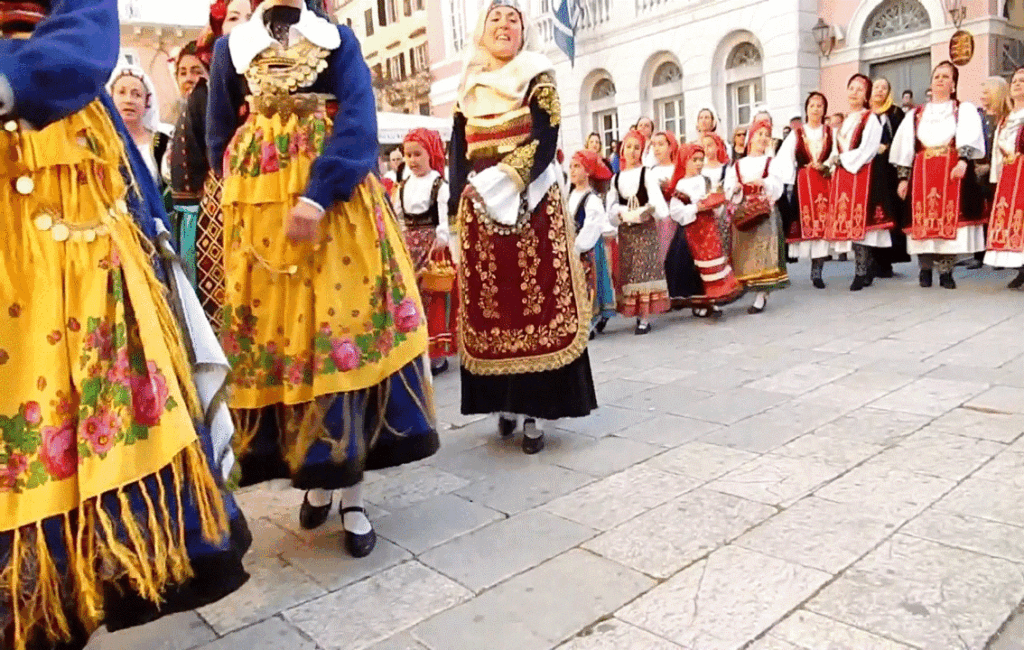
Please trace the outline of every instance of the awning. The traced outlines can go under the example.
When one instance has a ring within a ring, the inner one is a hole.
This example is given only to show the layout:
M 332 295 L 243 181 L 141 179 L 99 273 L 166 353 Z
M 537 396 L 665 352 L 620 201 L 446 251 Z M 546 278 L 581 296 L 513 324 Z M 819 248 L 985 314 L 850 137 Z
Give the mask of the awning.
M 383 145 L 391 145 L 400 144 L 408 132 L 415 128 L 426 128 L 438 131 L 445 142 L 449 141 L 451 136 L 453 123 L 451 119 L 427 116 L 397 113 L 377 112 L 378 130 L 378 142 Z

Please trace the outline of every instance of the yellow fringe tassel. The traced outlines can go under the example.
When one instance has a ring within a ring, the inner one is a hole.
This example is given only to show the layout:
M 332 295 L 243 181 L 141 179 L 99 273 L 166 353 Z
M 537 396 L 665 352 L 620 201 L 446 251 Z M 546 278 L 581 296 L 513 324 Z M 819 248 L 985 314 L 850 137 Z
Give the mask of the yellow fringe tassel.
M 92 632 L 104 621 L 104 587 L 126 578 L 131 589 L 157 605 L 166 589 L 193 576 L 185 541 L 185 523 L 182 509 L 183 489 L 198 511 L 203 537 L 212 543 L 221 543 L 229 532 L 229 520 L 216 483 L 198 441 L 182 450 L 169 465 L 174 494 L 168 495 L 163 470 L 153 475 L 160 500 L 154 503 L 145 478 L 138 482 L 148 512 L 133 512 L 127 490 L 120 488 L 115 492 L 118 507 L 105 508 L 102 495 L 82 503 L 78 509 L 63 515 L 61 533 L 53 537 L 64 540 L 68 565 L 66 575 L 61 575 L 48 545 L 42 521 L 13 531 L 10 555 L 0 573 L 0 599 L 9 603 L 12 611 L 11 639 L 3 639 L 3 647 L 25 650 L 29 644 L 71 641 L 70 615 L 78 617 L 87 632 Z M 176 516 L 172 517 L 167 498 L 175 499 Z

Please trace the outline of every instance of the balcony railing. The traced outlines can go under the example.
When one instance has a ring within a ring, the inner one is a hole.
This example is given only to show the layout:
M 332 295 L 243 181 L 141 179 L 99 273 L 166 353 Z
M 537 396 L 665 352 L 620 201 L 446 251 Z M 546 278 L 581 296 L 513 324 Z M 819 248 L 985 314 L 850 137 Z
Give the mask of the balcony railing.
M 677 0 L 635 0 L 637 14 L 642 14 Z
M 611 10 L 612 0 L 586 0 L 584 3 L 584 14 L 580 26 L 581 30 L 592 29 L 609 21 L 611 17 Z

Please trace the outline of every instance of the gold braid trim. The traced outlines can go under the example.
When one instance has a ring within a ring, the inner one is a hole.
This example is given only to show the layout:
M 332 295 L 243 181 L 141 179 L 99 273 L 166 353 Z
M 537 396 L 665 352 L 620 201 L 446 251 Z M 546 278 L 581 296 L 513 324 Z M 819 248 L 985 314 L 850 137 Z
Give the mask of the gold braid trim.
M 561 109 L 560 102 L 554 82 L 549 75 L 544 74 L 540 76 L 538 82 L 531 92 L 530 101 L 536 100 L 539 106 L 550 115 L 550 122 L 552 126 L 556 126 L 560 124 L 561 116 Z
M 58 536 L 44 534 L 43 520 L 13 530 L 10 550 L 0 571 L 0 601 L 11 607 L 12 622 L 5 634 L 0 634 L 4 647 L 19 650 L 71 641 L 72 619 L 77 618 L 89 634 L 98 628 L 105 615 L 105 587 L 123 579 L 140 596 L 158 605 L 169 587 L 183 583 L 194 575 L 185 541 L 185 525 L 181 501 L 184 489 L 198 510 L 203 537 L 211 543 L 222 543 L 230 526 L 218 486 L 210 471 L 198 441 L 184 448 L 161 470 L 130 485 L 142 493 L 147 512 L 132 511 L 126 485 L 81 503 L 77 509 L 61 515 L 63 553 L 55 554 L 50 547 Z M 66 557 L 67 569 L 59 572 L 55 557 Z

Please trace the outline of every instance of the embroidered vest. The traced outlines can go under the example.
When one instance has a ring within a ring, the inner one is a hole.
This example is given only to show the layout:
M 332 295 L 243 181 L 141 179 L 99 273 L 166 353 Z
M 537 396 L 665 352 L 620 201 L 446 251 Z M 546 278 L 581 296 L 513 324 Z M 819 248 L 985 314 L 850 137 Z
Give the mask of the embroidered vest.
M 640 174 L 638 189 L 636 193 L 637 202 L 641 206 L 645 206 L 649 204 L 649 197 L 645 181 L 647 168 L 642 166 Z M 631 197 L 624 197 L 621 190 L 619 182 L 621 173 L 616 174 L 614 181 L 619 204 L 627 206 Z
M 406 184 L 406 180 L 402 180 L 398 186 L 398 195 L 402 203 L 405 224 L 409 227 L 439 226 L 440 222 L 440 207 L 438 204 L 438 193 L 445 180 L 439 175 L 433 182 L 431 190 L 430 204 L 424 212 L 416 214 L 406 212 L 404 208 L 405 204 L 404 192 Z

